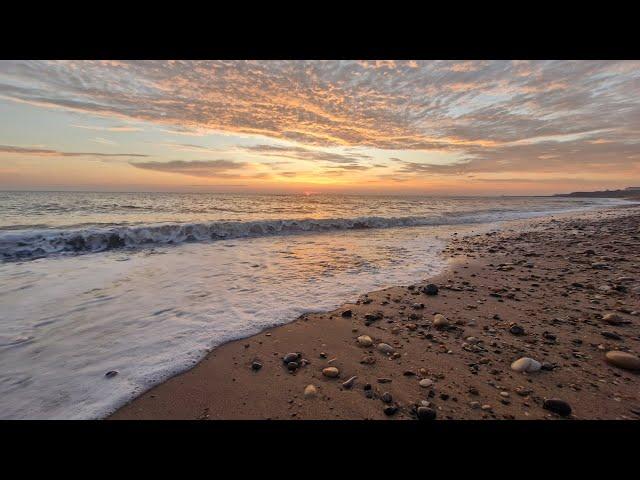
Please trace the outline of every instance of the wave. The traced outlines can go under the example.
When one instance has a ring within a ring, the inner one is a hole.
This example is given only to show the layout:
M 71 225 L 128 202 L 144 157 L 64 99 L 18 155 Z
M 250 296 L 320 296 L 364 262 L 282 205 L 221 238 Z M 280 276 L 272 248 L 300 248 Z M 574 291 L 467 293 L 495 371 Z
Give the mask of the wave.
M 178 244 L 188 242 L 201 242 L 241 238 L 305 233 L 401 227 L 432 226 L 490 222 L 533 217 L 570 210 L 509 211 L 488 209 L 474 212 L 459 212 L 446 215 L 389 217 L 370 216 L 366 217 L 346 218 L 238 221 L 215 221 L 200 223 L 168 223 L 105 227 L 96 226 L 84 228 L 15 230 L 0 232 L 0 257 L 6 261 L 35 259 L 57 254 L 73 253 L 77 254 L 99 252 L 116 249 L 148 247 Z

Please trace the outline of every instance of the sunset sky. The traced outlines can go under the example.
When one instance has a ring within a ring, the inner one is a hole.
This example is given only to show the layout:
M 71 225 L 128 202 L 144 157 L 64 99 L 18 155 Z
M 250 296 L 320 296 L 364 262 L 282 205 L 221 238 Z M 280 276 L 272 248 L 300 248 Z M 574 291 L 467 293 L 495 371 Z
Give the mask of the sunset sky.
M 474 195 L 497 194 L 542 194 L 640 185 L 640 62 L 623 61 L 71 61 L 0 61 L 0 189 L 35 190 L 290 192 L 390 193 Z

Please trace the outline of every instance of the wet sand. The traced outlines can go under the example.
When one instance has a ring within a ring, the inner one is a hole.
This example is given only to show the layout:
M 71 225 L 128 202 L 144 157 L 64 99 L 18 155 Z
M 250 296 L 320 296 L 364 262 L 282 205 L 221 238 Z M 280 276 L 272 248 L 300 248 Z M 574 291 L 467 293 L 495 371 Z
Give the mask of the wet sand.
M 608 364 L 604 354 L 615 350 L 640 355 L 640 207 L 625 207 L 572 217 L 531 221 L 526 228 L 505 227 L 501 232 L 455 238 L 443 253 L 451 260 L 450 268 L 438 276 L 412 285 L 393 287 L 363 295 L 356 303 L 346 304 L 332 312 L 306 314 L 295 321 L 216 348 L 194 368 L 155 387 L 115 412 L 109 419 L 433 419 L 640 419 L 640 372 Z M 512 370 L 512 363 L 522 357 L 532 358 L 540 369 L 528 373 Z M 322 371 L 330 366 L 338 369 L 338 377 L 326 377 Z M 370 336 L 372 346 L 359 345 L 358 336 Z M 427 283 L 439 287 L 436 295 L 424 293 Z M 436 313 L 445 316 L 444 326 L 433 325 Z M 288 354 L 294 364 L 285 364 L 282 359 Z

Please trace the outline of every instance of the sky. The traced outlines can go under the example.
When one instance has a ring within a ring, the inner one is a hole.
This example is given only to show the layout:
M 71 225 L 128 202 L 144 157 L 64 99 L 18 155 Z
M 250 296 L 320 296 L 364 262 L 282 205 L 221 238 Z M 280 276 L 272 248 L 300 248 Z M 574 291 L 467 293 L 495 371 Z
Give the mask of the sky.
M 187 191 L 282 193 L 367 193 L 463 195 L 522 195 L 619 188 L 640 184 L 640 61 L 291 61 L 0 61 L 0 190 Z

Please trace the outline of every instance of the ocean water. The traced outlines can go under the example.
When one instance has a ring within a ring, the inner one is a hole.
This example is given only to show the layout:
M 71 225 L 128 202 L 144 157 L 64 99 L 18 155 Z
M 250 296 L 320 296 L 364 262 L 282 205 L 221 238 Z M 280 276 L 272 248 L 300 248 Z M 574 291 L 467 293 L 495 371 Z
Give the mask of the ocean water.
M 504 221 L 623 204 L 620 200 L 527 197 L 493 198 L 461 198 L 294 195 L 284 196 L 138 193 L 0 192 L 0 418 L 75 419 L 101 418 L 159 382 L 192 366 L 214 347 L 293 320 L 302 313 L 332 308 L 374 289 L 418 281 L 440 272 L 446 264 L 439 254 L 453 232 L 487 231 Z M 111 369 L 120 372 L 111 379 L 104 375 Z

